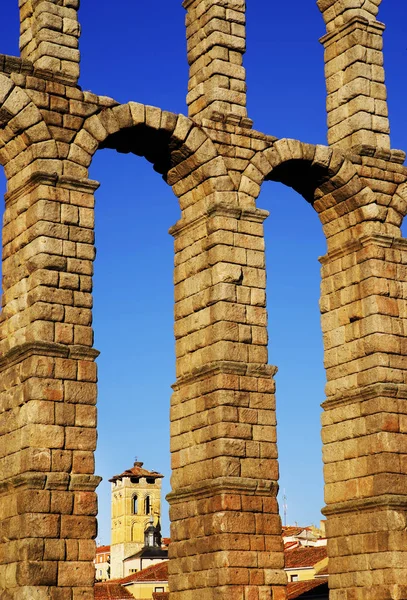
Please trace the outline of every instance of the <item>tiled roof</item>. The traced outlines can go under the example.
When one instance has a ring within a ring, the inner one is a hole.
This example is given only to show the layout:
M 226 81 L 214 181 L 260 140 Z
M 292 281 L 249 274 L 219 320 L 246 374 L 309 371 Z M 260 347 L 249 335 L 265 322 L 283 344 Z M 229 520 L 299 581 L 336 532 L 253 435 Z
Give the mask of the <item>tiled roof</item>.
M 94 588 L 94 596 L 95 600 L 123 600 L 134 599 L 131 593 L 119 584 L 117 583 L 103 582 L 105 583 L 95 583 Z
M 144 464 L 141 462 L 135 462 L 133 467 L 125 471 L 119 475 L 115 475 L 108 481 L 114 482 L 125 477 L 146 477 L 163 478 L 164 476 L 158 472 L 152 471 L 147 470 L 142 468 Z
M 159 563 L 152 565 L 142 570 L 135 573 L 131 574 L 124 578 L 118 581 L 122 584 L 126 584 L 134 582 L 162 581 L 168 581 L 168 561 L 164 561 Z
M 282 529 L 282 536 L 285 537 L 298 536 L 303 530 L 308 529 L 307 527 L 289 526 L 283 526 Z
M 107 553 L 105 552 L 110 552 L 110 545 L 106 545 L 104 546 L 100 546 L 96 548 L 96 554 Z
M 317 563 L 327 557 L 327 546 L 303 546 L 296 548 L 287 550 L 285 553 L 285 568 L 298 568 L 313 567 Z
M 284 543 L 284 551 L 286 551 L 290 549 L 292 549 L 299 546 L 299 542 L 297 541 L 292 541 Z
M 303 594 L 311 590 L 327 583 L 327 578 L 321 578 L 319 579 L 314 579 L 303 581 L 294 582 L 288 583 L 287 588 L 287 600 L 293 600 L 300 597 Z
M 169 592 L 154 592 L 153 595 L 153 600 L 169 600 Z

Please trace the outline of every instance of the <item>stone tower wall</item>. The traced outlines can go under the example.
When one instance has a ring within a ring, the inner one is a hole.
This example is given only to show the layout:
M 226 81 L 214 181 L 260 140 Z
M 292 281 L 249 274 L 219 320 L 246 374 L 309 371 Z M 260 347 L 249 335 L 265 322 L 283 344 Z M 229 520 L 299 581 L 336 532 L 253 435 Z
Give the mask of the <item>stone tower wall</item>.
M 237 0 L 186 2 L 190 73 L 189 118 L 133 102 L 121 105 L 109 98 L 82 91 L 77 85 L 76 2 L 20 2 L 22 25 L 22 58 L 0 56 L 0 160 L 8 180 L 3 230 L 3 308 L 0 325 L 0 597 L 5 600 L 92 600 L 93 594 L 97 483 L 93 457 L 96 441 L 96 370 L 91 315 L 94 248 L 94 193 L 99 184 L 88 179 L 88 168 L 99 147 L 144 155 L 164 177 L 178 199 L 183 216 L 172 229 L 175 251 L 175 324 L 177 375 L 171 402 L 171 441 L 172 463 L 170 578 L 171 600 L 284 600 L 286 579 L 277 502 L 278 472 L 276 437 L 274 367 L 268 364 L 263 221 L 268 215 L 256 205 L 263 181 L 274 180 L 290 185 L 315 207 L 327 239 L 327 254 L 322 260 L 321 308 L 327 382 L 323 421 L 326 507 L 331 600 L 399 600 L 407 595 L 405 399 L 406 394 L 407 242 L 401 238 L 400 225 L 407 212 L 407 172 L 402 151 L 390 149 L 381 58 L 381 26 L 376 22 L 378 0 L 319 0 L 327 26 L 326 57 L 330 146 L 315 146 L 288 139 L 279 139 L 253 130 L 246 114 L 244 76 L 241 61 L 244 50 L 244 3 Z M 62 34 L 56 47 L 53 30 Z
M 124 477 L 112 483 L 111 494 L 111 578 L 116 579 L 124 576 L 123 567 L 123 560 L 135 554 L 144 547 L 144 533 L 150 521 L 152 515 L 154 519 L 154 525 L 157 525 L 161 515 L 161 478 L 157 478 L 154 484 L 147 484 L 145 478 L 141 478 L 138 484 L 132 483 L 129 477 Z M 145 500 L 148 495 L 151 501 L 151 508 L 149 513 L 145 513 Z M 136 494 L 138 499 L 138 510 L 136 515 L 133 510 L 133 499 Z

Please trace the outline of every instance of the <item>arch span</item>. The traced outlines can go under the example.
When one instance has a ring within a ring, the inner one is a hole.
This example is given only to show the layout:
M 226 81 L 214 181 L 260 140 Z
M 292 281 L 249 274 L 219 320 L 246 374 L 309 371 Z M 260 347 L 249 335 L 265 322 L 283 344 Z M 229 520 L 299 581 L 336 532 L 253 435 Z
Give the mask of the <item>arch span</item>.
M 271 147 L 256 153 L 242 175 L 239 192 L 258 198 L 262 183 L 268 180 L 277 181 L 291 187 L 310 203 L 318 214 L 326 235 L 329 249 L 336 248 L 364 235 L 370 235 L 373 229 L 383 235 L 401 237 L 400 226 L 407 209 L 405 188 L 401 184 L 389 207 L 382 201 L 379 195 L 369 187 L 368 181 L 359 175 L 358 165 L 338 149 L 321 145 L 312 145 L 289 139 L 281 139 L 274 143 Z
M 218 190 L 233 189 L 233 183 L 228 174 L 223 157 L 219 155 L 214 144 L 202 128 L 185 116 L 175 114 L 155 107 L 132 102 L 107 108 L 89 117 L 73 141 L 68 157 L 65 162 L 64 171 L 74 173 L 82 177 L 86 177 L 94 154 L 98 149 L 111 148 L 124 153 L 131 153 L 145 157 L 172 188 L 175 194 L 180 199 L 181 209 L 187 204 L 182 198 L 204 181 L 211 179 L 214 191 Z
M 257 152 L 244 172 L 240 185 L 240 191 L 244 192 L 249 189 L 258 196 L 260 192 L 260 187 L 264 181 L 269 180 L 278 181 L 292 188 L 296 191 L 320 213 L 327 205 L 320 200 L 331 193 L 333 200 L 340 202 L 343 197 L 351 193 L 356 194 L 364 187 L 358 176 L 355 166 L 338 150 L 326 146 L 306 144 L 293 139 L 280 139 L 270 148 Z

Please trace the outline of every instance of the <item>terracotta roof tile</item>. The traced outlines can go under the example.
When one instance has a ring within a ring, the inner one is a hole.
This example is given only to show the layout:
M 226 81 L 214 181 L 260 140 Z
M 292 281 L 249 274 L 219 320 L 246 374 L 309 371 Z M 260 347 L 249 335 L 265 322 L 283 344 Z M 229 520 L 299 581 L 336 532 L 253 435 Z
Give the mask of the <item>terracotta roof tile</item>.
M 100 546 L 96 548 L 96 554 L 107 553 L 105 552 L 110 552 L 110 545 L 106 545 L 104 546 Z
M 132 468 L 125 471 L 119 475 L 115 475 L 108 481 L 113 482 L 119 479 L 126 477 L 146 477 L 163 478 L 164 476 L 157 472 L 153 471 L 149 471 L 142 468 L 144 463 L 140 462 L 135 462 Z
M 327 546 L 303 546 L 298 548 L 288 549 L 285 553 L 285 568 L 298 568 L 313 567 L 317 563 L 327 557 Z
M 293 600 L 299 597 L 306 592 L 318 587 L 327 583 L 327 578 L 321 578 L 319 579 L 314 579 L 303 581 L 294 582 L 288 583 L 287 588 L 287 600 Z
M 153 595 L 153 600 L 169 600 L 169 592 L 154 592 Z
M 95 600 L 124 600 L 133 599 L 132 594 L 127 590 L 117 583 L 103 582 L 105 583 L 95 583 L 94 588 L 94 596 Z
M 292 541 L 284 543 L 284 551 L 286 551 L 290 549 L 292 549 L 299 546 L 299 542 L 297 541 Z
M 121 584 L 125 584 L 133 582 L 161 581 L 168 581 L 168 561 L 163 561 L 135 573 L 131 574 L 126 577 L 122 579 L 118 580 Z
M 288 526 L 283 526 L 282 529 L 282 536 L 285 537 L 297 536 L 298 535 L 308 527 Z

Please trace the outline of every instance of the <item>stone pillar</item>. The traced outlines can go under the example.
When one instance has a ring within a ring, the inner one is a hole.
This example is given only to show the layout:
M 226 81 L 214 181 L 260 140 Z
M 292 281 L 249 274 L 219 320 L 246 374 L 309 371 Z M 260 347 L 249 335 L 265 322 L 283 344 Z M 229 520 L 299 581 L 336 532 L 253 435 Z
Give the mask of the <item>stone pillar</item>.
M 186 19 L 188 54 L 188 60 L 190 67 L 190 74 L 187 99 L 190 117 L 200 121 L 204 118 L 219 121 L 226 120 L 230 123 L 251 127 L 252 121 L 247 118 L 246 101 L 246 79 L 245 70 L 242 64 L 246 47 L 245 16 L 245 0 L 184 0 L 183 6 L 188 10 Z
M 93 192 L 97 185 L 93 182 L 72 182 L 38 172 L 23 185 L 7 194 L 3 233 L 3 307 L 1 327 L 0 448 L 0 598 L 7 600 L 93 600 L 93 592 L 97 502 L 95 490 L 100 479 L 94 476 L 94 452 L 96 441 L 96 351 L 92 349 L 91 304 L 91 281 L 93 256 Z
M 77 13 L 79 6 L 79 0 L 20 0 L 20 50 L 22 58 L 30 60 L 36 68 L 48 70 L 71 83 L 77 83 L 79 76 L 79 45 L 80 27 L 78 22 Z
M 188 600 L 198 597 L 209 600 L 284 600 L 286 579 L 277 496 L 278 465 L 277 461 L 274 368 L 267 364 L 267 318 L 265 304 L 265 278 L 263 222 L 268 213 L 253 208 L 245 210 L 215 204 L 204 214 L 189 221 L 184 217 L 171 231 L 175 238 L 175 318 L 177 377 L 171 404 L 172 492 L 169 496 L 171 523 L 170 568 L 169 582 L 172 600 Z
M 380 0 L 355 0 L 351 2 L 344 0 L 318 0 L 317 4 L 322 12 L 328 33 L 321 39 L 325 49 L 325 73 L 327 90 L 328 144 L 349 151 L 363 152 L 367 147 L 374 150 L 390 150 L 390 132 L 388 116 L 387 97 L 383 64 L 383 33 L 385 26 L 376 20 Z
M 405 292 L 407 281 L 407 240 L 383 233 L 376 222 L 376 233 L 364 234 L 331 251 L 322 260 L 322 295 L 321 304 L 327 378 L 326 399 L 324 403 L 323 426 L 325 489 L 329 566 L 330 600 L 394 600 L 407 597 L 407 373 L 405 326 L 407 314 L 407 300 Z

